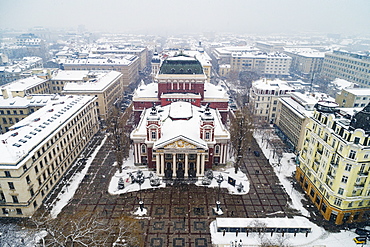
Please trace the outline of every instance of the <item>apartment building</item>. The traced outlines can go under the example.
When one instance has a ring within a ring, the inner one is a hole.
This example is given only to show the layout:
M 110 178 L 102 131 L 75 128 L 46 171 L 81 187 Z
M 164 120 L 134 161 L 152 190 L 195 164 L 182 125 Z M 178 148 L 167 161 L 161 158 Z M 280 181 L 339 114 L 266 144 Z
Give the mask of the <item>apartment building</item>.
M 311 78 L 315 74 L 320 74 L 321 72 L 323 61 L 326 53 L 309 48 L 285 48 L 284 53 L 292 58 L 291 69 L 292 72 L 306 77 L 307 78 Z
M 283 51 L 285 44 L 284 42 L 272 41 L 267 42 L 259 41 L 255 43 L 256 48 L 257 48 L 263 51 L 268 53 L 275 52 L 279 52 Z
M 43 107 L 57 96 L 53 95 L 29 95 L 24 97 L 14 97 L 8 98 L 0 97 L 0 133 L 4 133 L 10 130 L 12 126 L 36 111 Z
M 354 114 L 349 112 L 340 114 L 337 108 L 338 104 L 326 101 L 321 101 L 315 107 L 314 113 L 306 127 L 305 136 L 302 149 L 299 155 L 299 162 L 296 171 L 296 178 L 300 185 L 326 220 L 330 221 L 336 224 L 351 223 L 369 220 L 370 192 L 369 180 L 370 158 L 370 143 L 369 139 L 370 127 L 370 123 L 368 120 L 370 116 L 370 105 L 368 105 L 362 110 Z
M 33 76 L 17 80 L 13 82 L 1 86 L 1 94 L 4 98 L 17 97 L 17 96 L 22 97 L 33 94 L 48 94 L 50 93 L 49 86 L 49 80 L 47 79 L 41 78 L 35 75 Z
M 97 113 L 100 119 L 107 119 L 109 113 L 115 102 L 122 100 L 124 89 L 124 79 L 122 73 L 115 71 L 59 71 L 57 75 L 52 79 L 52 83 L 55 82 L 55 86 L 63 84 L 62 94 L 73 95 L 78 95 L 95 96 L 96 98 Z
M 290 148 L 295 152 L 300 151 L 304 139 L 305 127 L 313 113 L 314 109 L 314 105 L 319 101 L 313 97 L 297 92 L 292 92 L 289 97 L 285 97 L 279 98 L 278 102 L 278 106 L 276 122 L 276 126 L 279 135 Z
M 98 47 L 94 47 L 90 49 L 91 54 L 98 54 L 103 55 L 107 54 L 124 55 L 134 55 L 138 57 L 140 66 L 139 65 L 139 70 L 142 71 L 147 67 L 148 61 L 148 49 L 145 47 L 135 47 L 137 46 L 131 47 L 133 46 L 127 47 L 114 46 L 108 45 L 99 45 Z
M 265 78 L 265 79 L 258 80 L 252 83 L 252 87 L 250 89 L 250 101 L 249 105 L 253 114 L 256 118 L 257 122 L 262 123 L 275 123 L 277 117 L 278 109 L 278 104 L 279 98 L 284 97 L 290 97 L 289 93 L 295 90 L 287 84 L 287 82 L 278 79 L 274 80 L 270 80 Z
M 325 54 L 321 75 L 329 80 L 333 80 L 337 78 L 345 79 L 346 80 L 357 84 L 361 87 L 370 87 L 370 57 L 369 55 L 353 53 L 342 51 L 333 51 Z
M 230 71 L 255 71 L 267 76 L 272 75 L 276 75 L 285 76 L 289 75 L 289 72 L 292 59 L 288 56 L 284 54 L 280 53 L 270 53 L 270 54 L 259 52 L 257 53 L 233 53 L 231 57 L 230 67 Z
M 227 47 L 224 47 L 214 48 L 214 51 L 213 49 L 212 53 L 216 60 L 218 65 L 225 64 L 230 64 L 231 62 L 231 58 L 233 53 L 252 53 L 257 52 L 260 50 L 255 47 L 251 46 L 231 46 Z
M 139 69 L 140 65 L 138 57 L 133 55 L 121 55 L 120 59 L 114 56 L 111 58 L 105 58 L 101 57 L 84 59 L 63 59 L 59 61 L 64 70 L 112 70 L 120 72 L 123 74 L 123 78 L 124 86 L 128 86 L 129 84 L 134 83 L 139 79 Z
M 27 217 L 32 216 L 37 209 L 42 205 L 44 199 L 59 182 L 63 175 L 71 166 L 76 160 L 85 146 L 98 130 L 98 126 L 97 113 L 95 103 L 95 97 L 81 96 L 59 96 L 53 99 L 40 109 L 13 126 L 12 130 L 0 136 L 1 141 L 0 148 L 2 156 L 0 167 L 0 215 L 3 217 Z
M 353 107 L 364 107 L 370 103 L 370 89 L 362 88 L 344 88 L 346 89 L 342 89 L 340 93 L 336 95 L 335 101 L 339 106 L 340 107 L 344 107 L 348 108 Z

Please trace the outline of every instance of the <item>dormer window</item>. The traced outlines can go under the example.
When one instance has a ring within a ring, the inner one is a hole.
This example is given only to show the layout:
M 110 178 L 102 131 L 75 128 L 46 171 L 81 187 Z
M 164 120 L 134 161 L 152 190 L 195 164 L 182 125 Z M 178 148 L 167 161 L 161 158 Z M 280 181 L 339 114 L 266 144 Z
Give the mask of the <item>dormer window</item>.
M 205 138 L 206 140 L 210 140 L 210 133 L 208 132 L 205 133 Z
M 151 134 L 151 138 L 152 140 L 156 140 L 157 139 L 157 135 L 156 131 L 152 131 Z

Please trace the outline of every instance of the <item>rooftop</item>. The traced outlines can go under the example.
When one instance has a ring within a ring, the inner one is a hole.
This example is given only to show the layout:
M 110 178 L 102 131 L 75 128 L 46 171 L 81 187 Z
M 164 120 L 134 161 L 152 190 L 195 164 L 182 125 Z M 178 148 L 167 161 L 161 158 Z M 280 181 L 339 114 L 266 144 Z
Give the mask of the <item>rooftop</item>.
M 16 169 L 34 155 L 37 150 L 49 140 L 50 134 L 59 128 L 63 127 L 71 120 L 73 115 L 83 109 L 86 104 L 94 99 L 94 97 L 86 96 L 59 96 L 49 101 L 44 107 L 43 107 L 14 125 L 12 126 L 11 130 L 0 136 L 1 141 L 0 146 L 1 160 L 0 167 L 7 167 L 7 169 Z

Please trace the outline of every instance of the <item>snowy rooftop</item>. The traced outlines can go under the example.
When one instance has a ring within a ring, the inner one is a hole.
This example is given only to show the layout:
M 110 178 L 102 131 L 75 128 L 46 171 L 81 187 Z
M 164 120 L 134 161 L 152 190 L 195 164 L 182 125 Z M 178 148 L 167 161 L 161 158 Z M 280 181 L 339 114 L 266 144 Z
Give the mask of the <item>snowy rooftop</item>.
M 363 96 L 369 96 L 370 94 L 370 89 L 368 88 L 349 88 L 351 89 L 346 89 L 344 90 L 354 95 Z
M 292 111 L 297 113 L 297 114 L 301 115 L 301 118 L 309 117 L 313 115 L 313 106 L 308 108 L 304 106 L 295 100 L 295 99 L 287 97 L 283 97 L 279 99 L 282 103 Z
M 15 130 L 8 131 L 4 134 L 0 135 L 1 142 L 0 144 L 1 162 L 0 167 L 6 166 L 7 169 L 16 169 L 23 164 L 34 155 L 35 151 L 37 150 L 48 141 L 50 137 L 49 135 L 57 129 L 64 127 L 75 113 L 83 109 L 88 102 L 93 100 L 93 97 L 87 96 L 58 96 L 58 97 L 46 103 L 48 104 L 11 127 Z
M 348 88 L 353 87 L 353 85 L 354 83 L 348 81 L 343 79 L 337 78 L 335 80 L 330 83 L 334 84 L 340 89 Z
M 98 72 L 94 73 L 94 76 L 87 81 L 81 82 L 70 82 L 65 84 L 63 89 L 63 93 L 66 93 L 76 91 L 80 92 L 83 91 L 89 91 L 87 92 L 96 91 L 102 91 L 122 76 L 122 73 L 115 71 L 106 71 L 104 72 Z M 88 74 L 91 75 L 91 73 Z
M 125 57 L 120 59 L 116 58 L 99 58 L 79 59 L 60 59 L 59 62 L 65 65 L 101 65 L 99 66 L 106 65 L 108 66 L 113 65 L 111 66 L 118 65 L 128 65 L 132 64 L 135 59 L 137 59 L 137 56 L 131 55 L 125 55 Z
M 3 85 L 1 88 L 1 89 L 5 89 L 8 91 L 8 95 L 11 91 L 24 91 L 34 87 L 47 81 L 47 80 L 40 78 L 36 76 L 26 78 L 17 80 L 8 84 Z
M 49 102 L 53 100 L 53 98 L 58 97 L 55 95 L 51 95 L 53 94 L 46 95 L 36 94 L 34 95 L 30 95 L 26 97 L 10 97 L 6 99 L 3 98 L 5 97 L 0 97 L 0 107 L 3 108 L 25 108 L 31 106 L 43 106 L 47 104 Z
M 75 81 L 79 80 L 83 81 L 82 80 L 91 72 L 87 70 L 58 70 L 54 75 L 51 80 L 62 80 L 60 81 L 69 80 L 75 80 Z
M 310 48 L 285 48 L 287 49 L 283 49 L 287 52 L 299 55 L 304 57 L 319 58 L 324 58 L 325 56 L 325 52 L 320 52 L 314 49 Z
M 289 86 L 287 82 L 277 79 L 273 80 L 269 80 L 265 78 L 264 79 L 258 80 L 254 82 L 253 83 L 253 87 L 257 89 L 270 90 L 293 90 L 293 88 Z
M 204 109 L 190 104 L 189 102 L 176 102 L 163 107 L 157 107 L 162 126 L 161 129 L 162 136 L 159 140 L 155 142 L 154 146 L 159 145 L 180 136 L 186 137 L 194 143 L 202 146 L 207 147 L 206 142 L 200 138 L 198 129 Z M 215 137 L 223 138 L 228 138 L 229 134 L 222 124 L 222 123 L 218 114 L 214 109 L 210 109 L 211 114 L 215 117 L 214 125 Z M 146 136 L 146 121 L 152 109 L 146 109 L 143 116 L 141 121 L 136 129 L 132 132 L 131 136 L 133 137 Z M 169 117 L 175 113 L 176 119 L 183 118 L 188 118 L 188 120 L 174 120 Z M 189 117 L 190 110 L 192 115 Z M 187 109 L 184 112 L 183 109 Z

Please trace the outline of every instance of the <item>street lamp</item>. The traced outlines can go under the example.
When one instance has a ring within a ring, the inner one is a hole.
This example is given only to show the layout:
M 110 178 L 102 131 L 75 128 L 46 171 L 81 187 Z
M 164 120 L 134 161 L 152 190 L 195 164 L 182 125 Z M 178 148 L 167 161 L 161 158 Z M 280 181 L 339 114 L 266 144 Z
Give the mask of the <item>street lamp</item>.
M 216 180 L 216 183 L 217 181 L 219 189 L 218 192 L 218 198 L 216 202 L 216 207 L 217 211 L 216 209 L 217 212 L 221 210 L 220 203 L 220 186 L 224 179 L 222 175 L 220 174 L 216 177 L 215 176 Z

